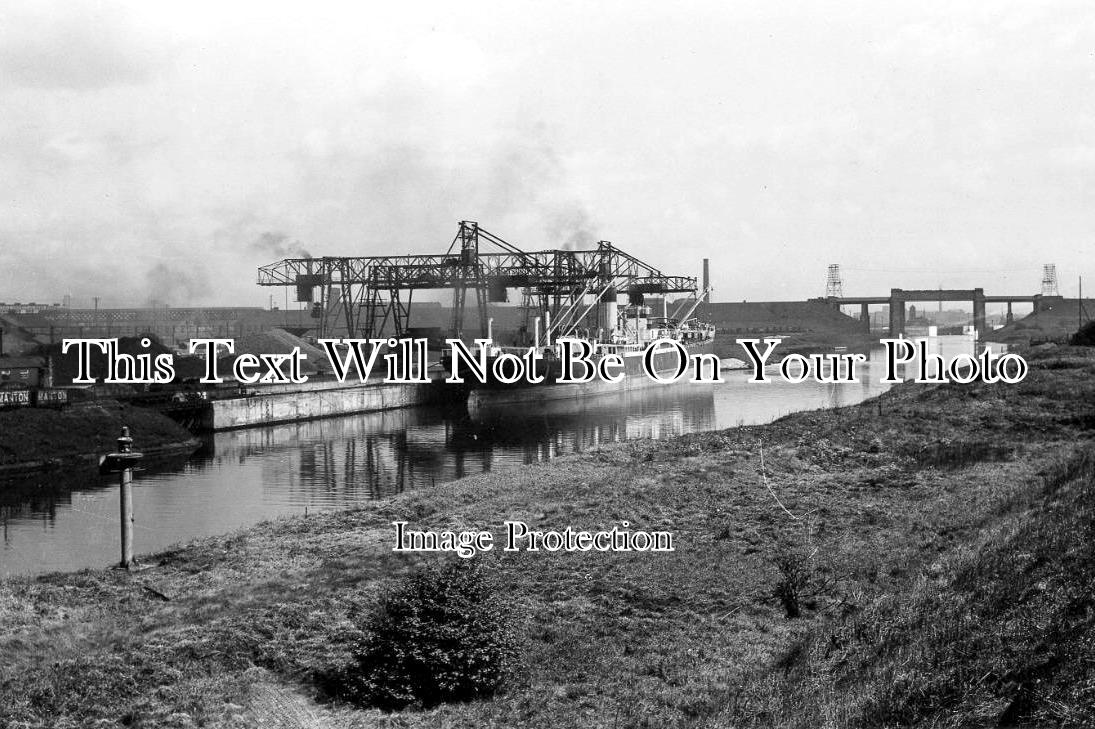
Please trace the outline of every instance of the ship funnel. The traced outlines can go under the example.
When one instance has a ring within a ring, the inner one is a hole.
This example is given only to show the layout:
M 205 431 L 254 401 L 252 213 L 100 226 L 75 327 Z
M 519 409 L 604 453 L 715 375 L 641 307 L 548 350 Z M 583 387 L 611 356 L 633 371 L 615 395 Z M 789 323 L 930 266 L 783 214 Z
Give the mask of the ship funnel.
M 601 297 L 598 306 L 598 318 L 597 325 L 599 329 L 603 330 L 606 338 L 611 338 L 616 331 L 617 327 L 618 312 L 617 293 L 615 287 L 609 286 Z

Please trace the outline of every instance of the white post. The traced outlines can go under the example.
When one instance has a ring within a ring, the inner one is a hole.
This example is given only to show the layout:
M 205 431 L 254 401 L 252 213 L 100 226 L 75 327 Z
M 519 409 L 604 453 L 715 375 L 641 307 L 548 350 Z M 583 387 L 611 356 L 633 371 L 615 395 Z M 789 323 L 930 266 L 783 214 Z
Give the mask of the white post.
M 133 524 L 134 520 L 132 498 L 132 469 L 133 461 L 141 456 L 132 452 L 132 439 L 129 435 L 128 427 L 123 426 L 121 434 L 117 441 L 120 469 L 119 475 L 120 495 L 121 567 L 128 569 L 134 565 L 133 552 Z
M 120 473 L 120 515 L 121 537 L 121 567 L 128 568 L 133 564 L 133 541 L 132 536 L 133 522 L 132 493 L 131 489 L 132 473 L 131 468 L 124 468 Z

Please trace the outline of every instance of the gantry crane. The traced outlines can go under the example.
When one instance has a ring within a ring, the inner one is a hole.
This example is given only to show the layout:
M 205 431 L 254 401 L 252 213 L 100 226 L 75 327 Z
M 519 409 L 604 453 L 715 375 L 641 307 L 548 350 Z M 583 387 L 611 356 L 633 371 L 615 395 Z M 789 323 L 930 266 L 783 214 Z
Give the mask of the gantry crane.
M 445 254 L 354 257 L 289 258 L 258 268 L 258 285 L 296 287 L 297 301 L 312 303 L 319 336 L 329 336 L 341 318 L 349 337 L 378 337 L 390 322 L 397 337 L 404 336 L 415 290 L 449 289 L 453 291 L 452 333 L 458 337 L 463 327 L 467 290 L 474 291 L 480 334 L 487 336 L 489 303 L 508 301 L 508 289 L 520 288 L 528 300 L 534 300 L 551 322 L 549 333 L 564 334 L 580 322 L 584 302 L 592 295 L 600 299 L 626 292 L 631 303 L 640 303 L 644 294 L 696 293 L 696 278 L 669 275 L 602 240 L 595 249 L 571 251 L 560 249 L 526 252 L 486 230 L 473 221 L 460 221 L 456 235 Z

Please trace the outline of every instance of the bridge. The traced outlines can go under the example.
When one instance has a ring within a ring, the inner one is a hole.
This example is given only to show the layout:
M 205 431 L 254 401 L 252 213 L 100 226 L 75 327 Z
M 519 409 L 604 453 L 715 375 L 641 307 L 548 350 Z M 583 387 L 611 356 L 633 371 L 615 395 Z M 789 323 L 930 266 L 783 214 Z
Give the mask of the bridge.
M 1052 302 L 1060 301 L 1062 297 L 1039 294 L 1029 295 L 986 295 L 983 288 L 965 289 L 918 289 L 910 290 L 893 288 L 888 296 L 847 297 L 841 296 L 829 296 L 811 300 L 829 304 L 835 307 L 860 305 L 862 326 L 870 331 L 869 305 L 889 305 L 889 335 L 894 338 L 905 332 L 906 304 L 913 302 L 935 302 L 950 301 L 973 302 L 973 322 L 979 339 L 986 332 L 986 303 L 1007 303 L 1006 322 L 1010 324 L 1013 320 L 1012 305 L 1016 303 L 1031 303 L 1035 314 Z

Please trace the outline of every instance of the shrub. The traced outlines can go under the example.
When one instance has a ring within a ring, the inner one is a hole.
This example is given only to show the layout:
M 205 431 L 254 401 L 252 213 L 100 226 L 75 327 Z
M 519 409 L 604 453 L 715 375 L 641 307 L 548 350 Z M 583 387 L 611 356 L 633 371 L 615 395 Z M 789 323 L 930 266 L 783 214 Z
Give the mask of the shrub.
M 775 543 L 771 560 L 777 572 L 777 577 L 770 594 L 782 607 L 787 617 L 793 619 L 801 616 L 803 608 L 815 609 L 819 592 L 825 586 L 818 576 L 815 562 L 816 548 L 812 548 L 812 540 L 809 526 L 804 525 L 802 534 L 795 533 L 779 538 Z
M 353 662 L 336 675 L 335 693 L 356 704 L 390 710 L 416 705 L 423 707 L 488 697 L 499 691 L 515 666 L 517 653 L 511 608 L 505 604 L 493 579 L 477 563 L 462 561 L 430 566 L 399 582 L 381 598 L 379 608 L 367 614 L 361 626 L 363 637 L 353 651 Z
M 773 595 L 780 603 L 788 618 L 800 618 L 803 603 L 809 589 L 811 572 L 808 558 L 801 551 L 790 549 L 780 549 L 774 557 L 773 561 L 779 573 L 779 577 L 773 589 Z

